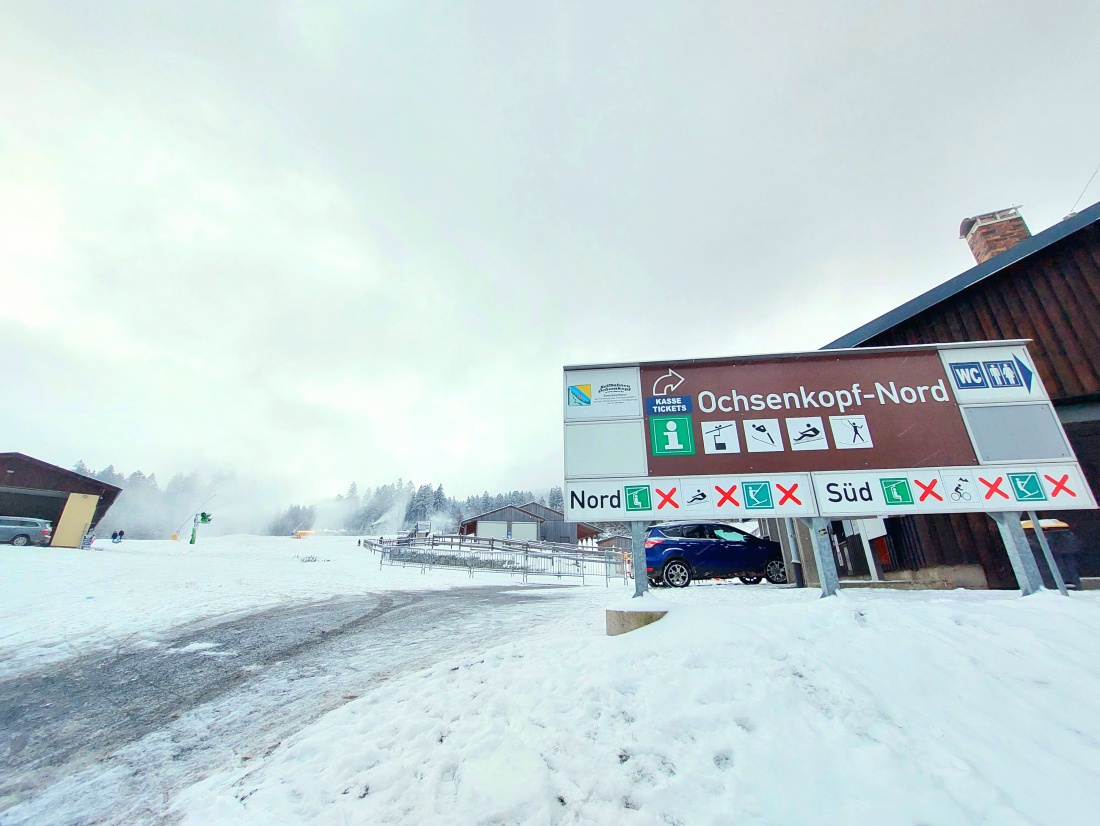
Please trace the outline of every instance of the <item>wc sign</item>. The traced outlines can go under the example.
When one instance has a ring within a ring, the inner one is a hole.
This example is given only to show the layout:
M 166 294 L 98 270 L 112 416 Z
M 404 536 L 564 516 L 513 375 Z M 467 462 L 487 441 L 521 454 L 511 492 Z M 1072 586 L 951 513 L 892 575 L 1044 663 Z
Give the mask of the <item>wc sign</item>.
M 1034 371 L 1017 356 L 1010 359 L 956 362 L 949 362 L 950 370 L 955 385 L 959 390 L 998 389 L 1024 389 L 1030 393 L 1034 377 Z
M 985 388 L 989 386 L 980 362 L 968 362 L 950 365 L 955 379 L 956 385 L 962 389 L 976 389 Z

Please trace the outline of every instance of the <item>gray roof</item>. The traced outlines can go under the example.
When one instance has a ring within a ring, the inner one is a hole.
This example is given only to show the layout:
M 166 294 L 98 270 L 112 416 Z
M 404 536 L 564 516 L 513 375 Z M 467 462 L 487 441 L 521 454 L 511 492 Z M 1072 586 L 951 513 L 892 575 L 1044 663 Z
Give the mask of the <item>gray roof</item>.
M 989 277 L 1100 220 L 1100 201 L 1076 214 L 1041 232 L 1020 242 L 1010 249 L 989 259 L 826 345 L 822 349 L 828 350 L 854 347 L 880 334 Z
M 533 521 L 542 522 L 546 521 L 543 517 L 526 510 L 519 506 L 513 505 L 506 505 L 462 520 L 460 524 L 465 524 L 478 521 L 484 519 L 487 521 L 495 521 L 487 517 L 498 516 L 505 516 L 508 521 Z M 530 518 L 528 519 L 521 519 L 517 520 L 514 518 L 518 513 Z

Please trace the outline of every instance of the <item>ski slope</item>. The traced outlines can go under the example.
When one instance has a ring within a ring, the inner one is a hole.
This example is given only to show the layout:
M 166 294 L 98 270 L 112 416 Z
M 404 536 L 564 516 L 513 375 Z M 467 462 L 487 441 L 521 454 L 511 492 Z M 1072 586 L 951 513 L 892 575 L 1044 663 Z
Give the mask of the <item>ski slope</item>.
M 811 590 L 728 584 L 698 585 L 645 598 L 670 610 L 662 621 L 622 637 L 605 637 L 603 610 L 628 600 L 631 585 L 597 585 L 540 591 L 504 625 L 498 620 L 476 649 L 445 650 L 434 663 L 362 686 L 362 693 L 293 733 L 268 754 L 219 753 L 195 781 L 172 791 L 160 817 L 189 824 L 499 823 L 548 824 L 1094 824 L 1093 794 L 1100 777 L 1100 593 L 1040 594 L 1023 599 L 1012 593 L 848 591 L 823 601 Z M 85 551 L 0 548 L 0 674 L 10 678 L 89 650 L 156 644 L 168 630 L 186 622 L 338 596 L 504 584 L 503 576 L 383 568 L 351 540 L 224 537 L 192 547 L 171 542 L 126 542 Z M 0 824 L 28 822 L 15 806 L 0 814 Z M 465 615 L 462 625 L 491 627 L 494 617 Z M 59 822 L 80 822 L 79 796 Z

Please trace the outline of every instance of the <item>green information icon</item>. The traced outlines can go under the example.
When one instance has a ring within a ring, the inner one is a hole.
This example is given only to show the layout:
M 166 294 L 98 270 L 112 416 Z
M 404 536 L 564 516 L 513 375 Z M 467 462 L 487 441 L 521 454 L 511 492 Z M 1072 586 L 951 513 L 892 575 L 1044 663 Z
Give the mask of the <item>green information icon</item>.
M 742 486 L 742 491 L 744 496 L 746 509 L 770 509 L 774 508 L 770 482 L 765 481 L 759 482 L 744 482 Z
M 907 479 L 903 477 L 895 478 L 881 478 L 880 482 L 885 500 L 887 505 L 910 505 L 914 504 L 912 492 Z
M 657 456 L 679 456 L 694 455 L 696 451 L 694 441 L 692 419 L 690 415 L 679 415 L 675 416 L 654 416 L 649 419 L 652 445 L 652 455 Z
M 1037 473 L 1021 473 L 1013 474 L 1009 473 L 1008 478 L 1014 494 L 1017 501 L 1023 502 L 1040 501 L 1046 501 L 1046 496 Z
M 652 509 L 651 487 L 647 485 L 624 486 L 625 507 L 626 511 L 630 512 L 635 511 L 648 511 Z

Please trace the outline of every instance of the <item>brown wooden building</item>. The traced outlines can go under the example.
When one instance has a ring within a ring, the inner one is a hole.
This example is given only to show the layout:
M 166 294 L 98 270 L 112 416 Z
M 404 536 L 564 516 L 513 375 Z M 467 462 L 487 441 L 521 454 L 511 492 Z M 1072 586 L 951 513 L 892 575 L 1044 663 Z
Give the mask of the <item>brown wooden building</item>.
M 978 265 L 831 343 L 824 349 L 1000 339 L 1031 339 L 1030 352 L 1096 497 L 1100 500 L 1100 202 L 1032 237 L 1016 208 L 965 219 L 959 235 L 968 240 Z M 994 522 L 984 515 L 900 517 L 887 520 L 890 559 L 888 569 L 916 569 L 936 565 L 982 564 L 991 588 L 1016 588 L 1016 581 Z M 1067 522 L 1080 542 L 1079 564 L 1082 576 L 1100 576 L 1100 515 L 1095 511 L 1043 512 Z
M 95 527 L 120 494 L 120 488 L 19 453 L 0 453 L 0 515 L 45 519 L 54 524 L 53 546 L 77 547 L 82 536 Z

